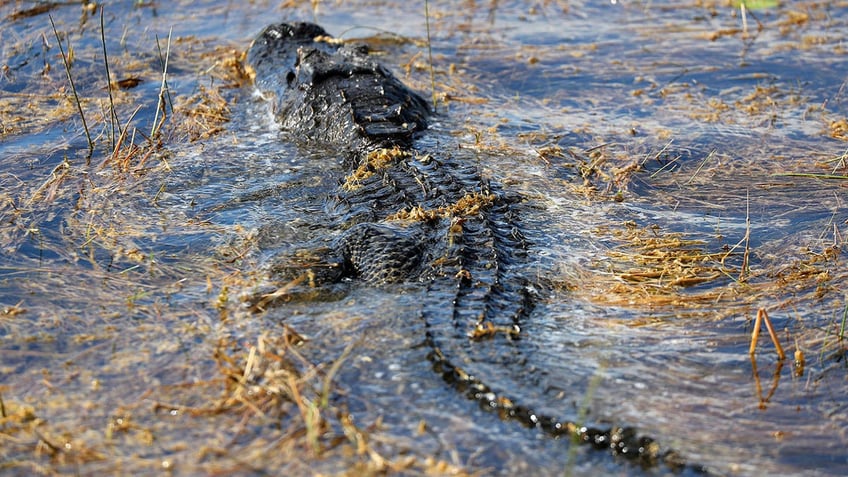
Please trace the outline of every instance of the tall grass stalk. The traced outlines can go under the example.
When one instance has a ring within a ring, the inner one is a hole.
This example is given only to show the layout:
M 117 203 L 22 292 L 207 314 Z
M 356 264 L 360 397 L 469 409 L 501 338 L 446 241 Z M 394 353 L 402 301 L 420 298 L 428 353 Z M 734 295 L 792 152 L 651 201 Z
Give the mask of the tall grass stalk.
M 169 31 L 168 40 L 166 46 L 166 51 L 163 60 L 158 34 L 156 38 L 160 56 L 160 60 L 162 63 L 162 83 L 160 88 L 156 111 L 150 136 L 151 140 L 155 138 L 159 131 L 159 113 L 162 112 L 163 117 L 161 122 L 164 122 L 166 115 L 165 95 L 168 94 L 168 103 L 173 107 L 168 89 L 167 80 L 167 72 L 172 34 L 172 27 Z
M 750 213 L 750 204 L 749 191 L 746 191 L 746 216 L 745 220 L 746 226 L 745 235 L 743 239 L 745 243 L 743 254 L 743 259 L 739 278 L 739 282 L 744 282 L 747 280 L 749 269 L 750 241 L 751 228 Z
M 121 131 L 113 147 L 111 158 L 111 161 L 116 162 L 118 158 L 118 154 L 126 140 L 127 131 L 129 130 L 131 123 L 141 108 L 139 105 L 135 110 L 130 116 L 126 123 L 124 127 Z M 134 132 L 127 150 L 131 151 L 134 144 Z
M 437 100 L 435 82 L 434 64 L 433 63 L 431 40 L 429 8 L 429 1 L 425 0 L 425 17 L 427 40 L 427 46 L 431 85 L 433 106 L 434 113 L 437 109 Z
M 89 148 L 89 153 L 86 159 L 86 164 L 88 165 L 94 150 L 94 145 L 87 124 L 81 104 L 72 76 L 70 69 L 70 65 L 54 22 L 52 15 L 47 14 L 60 50 L 67 75 L 83 125 Z M 69 44 L 69 52 L 70 50 L 70 42 Z
M 104 17 L 105 6 L 101 6 L 100 13 L 100 17 L 101 37 L 103 52 L 108 92 L 109 96 L 111 136 L 110 137 L 110 149 L 115 150 L 116 132 L 116 126 L 117 128 L 118 135 L 122 135 L 121 126 L 114 105 L 112 90 L 112 84 L 107 52 L 105 36 Z

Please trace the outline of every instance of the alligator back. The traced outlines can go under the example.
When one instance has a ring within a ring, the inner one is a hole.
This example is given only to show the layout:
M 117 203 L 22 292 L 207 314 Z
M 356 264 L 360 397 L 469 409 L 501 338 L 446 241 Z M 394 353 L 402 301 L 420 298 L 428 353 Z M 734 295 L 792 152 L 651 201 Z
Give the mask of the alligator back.
M 368 56 L 365 47 L 341 44 L 316 25 L 300 23 L 268 26 L 248 51 L 248 62 L 255 72 L 255 84 L 262 94 L 273 98 L 277 122 L 303 146 L 319 146 L 348 153 L 348 169 L 327 207 L 340 231 L 328 261 L 337 273 L 324 275 L 333 279 L 348 275 L 376 287 L 395 282 L 417 284 L 427 292 L 419 311 L 427 331 L 423 339 L 431 350 L 429 358 L 435 371 L 460 392 L 505 419 L 515 420 L 555 437 L 568 436 L 651 466 L 660 461 L 676 467 L 679 457 L 629 428 L 593 429 L 528 406 L 513 397 L 526 385 L 552 388 L 536 370 L 526 369 L 531 347 L 521 341 L 523 321 L 529 318 L 536 298 L 526 278 L 529 251 L 516 213 L 521 198 L 502 191 L 498 185 L 482 178 L 475 166 L 452 156 L 444 147 L 427 155 L 412 147 L 415 134 L 425 129 L 430 112 L 424 100 Z

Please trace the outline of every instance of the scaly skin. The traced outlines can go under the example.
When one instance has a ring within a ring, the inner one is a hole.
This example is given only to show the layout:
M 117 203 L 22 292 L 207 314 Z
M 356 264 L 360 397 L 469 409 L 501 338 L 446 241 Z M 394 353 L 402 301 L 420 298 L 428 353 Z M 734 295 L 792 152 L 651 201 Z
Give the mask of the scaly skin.
M 539 413 L 511 399 L 509 389 L 497 389 L 493 379 L 505 365 L 520 369 L 525 361 L 520 341 L 522 324 L 534 307 L 534 295 L 521 272 L 527 261 L 528 244 L 521 233 L 514 205 L 519 199 L 481 178 L 476 168 L 444 154 L 425 155 L 413 148 L 414 137 L 426 129 L 430 111 L 425 101 L 369 56 L 364 46 L 341 45 L 316 24 L 298 23 L 270 25 L 257 37 L 248 53 L 248 63 L 254 71 L 257 90 L 272 99 L 276 120 L 301 147 L 342 151 L 349 171 L 328 206 L 343 230 L 333 252 L 335 266 L 321 278 L 328 281 L 350 275 L 374 286 L 395 282 L 420 282 L 428 297 L 421 306 L 433 368 L 453 387 L 505 419 L 514 420 L 558 438 L 564 436 L 637 461 L 645 467 L 663 463 L 675 469 L 685 466 L 677 455 L 629 428 L 595 429 Z

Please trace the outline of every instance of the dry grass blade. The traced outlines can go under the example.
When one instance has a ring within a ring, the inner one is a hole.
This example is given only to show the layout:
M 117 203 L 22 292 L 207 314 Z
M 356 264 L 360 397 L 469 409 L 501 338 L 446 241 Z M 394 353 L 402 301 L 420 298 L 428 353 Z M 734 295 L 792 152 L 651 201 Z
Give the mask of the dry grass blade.
M 779 360 L 782 361 L 785 359 L 785 353 L 781 345 L 777 334 L 772 325 L 767 312 L 764 308 L 759 308 L 757 314 L 752 334 L 751 343 L 749 349 L 749 354 L 753 356 L 756 350 L 759 333 L 763 323 L 765 323 L 766 328 L 775 347 Z
M 160 49 L 160 60 L 162 63 L 162 79 L 156 111 L 150 136 L 151 140 L 155 139 L 160 129 L 161 125 L 159 118 L 159 114 L 161 110 L 163 116 L 161 122 L 164 123 L 166 116 L 165 96 L 168 95 L 168 103 L 171 104 L 170 95 L 167 84 L 167 73 L 172 34 L 172 29 L 170 29 L 166 46 L 166 51 L 163 60 L 161 56 L 161 49 L 159 46 L 159 40 L 157 35 L 157 45 Z
M 739 281 L 744 283 L 747 278 L 749 270 L 750 244 L 751 223 L 750 220 L 750 201 L 749 192 L 746 190 L 746 210 L 745 225 L 746 223 L 745 234 L 743 238 L 745 244 L 742 265 L 740 270 Z
M 26 203 L 27 209 L 38 199 L 44 195 L 45 202 L 50 203 L 56 195 L 57 191 L 62 183 L 67 177 L 71 170 L 71 165 L 65 157 L 62 162 L 51 171 L 50 176 L 41 186 L 36 189 Z
M 339 357 L 334 361 L 324 378 L 321 394 L 320 404 L 323 409 L 329 406 L 329 398 L 332 387 L 332 382 L 341 367 L 350 354 L 356 343 L 352 343 L 347 346 Z
M 844 175 L 832 174 L 801 173 L 801 172 L 791 172 L 787 173 L 776 173 L 772 176 L 794 177 L 798 177 L 815 179 L 832 180 L 848 180 L 848 176 Z
M 699 165 L 696 170 L 684 184 L 684 185 L 688 185 L 692 183 L 692 182 L 698 175 L 709 160 L 714 157 L 716 151 L 714 148 L 703 160 Z
M 86 121 L 85 117 L 77 91 L 73 80 L 67 55 L 66 55 L 59 35 L 52 17 L 52 15 L 48 15 L 51 25 L 59 47 L 67 75 L 75 100 L 78 111 L 83 125 L 89 148 L 89 153 L 87 157 L 87 164 L 93 154 L 94 146 Z

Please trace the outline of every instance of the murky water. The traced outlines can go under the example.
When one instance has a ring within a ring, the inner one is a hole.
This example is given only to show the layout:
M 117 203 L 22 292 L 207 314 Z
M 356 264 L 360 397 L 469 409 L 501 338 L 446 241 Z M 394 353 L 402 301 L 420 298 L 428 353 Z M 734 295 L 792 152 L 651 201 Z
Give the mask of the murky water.
M 113 141 L 98 14 L 74 5 L 50 9 L 58 31 L 73 47 L 73 75 L 96 147 L 91 155 L 48 16 L 27 2 L 1 6 L 0 241 L 0 385 L 3 470 L 18 473 L 174 472 L 187 474 L 369 471 L 519 473 L 665 473 L 666 468 L 643 470 L 602 452 L 570 446 L 489 414 L 456 393 L 432 371 L 416 311 L 422 293 L 412 285 L 380 291 L 345 282 L 321 295 L 301 297 L 263 313 L 250 313 L 240 298 L 265 288 L 263 267 L 269 257 L 323 244 L 336 232 L 326 221 L 325 198 L 344 172 L 339 158 L 326 151 L 298 151 L 274 125 L 267 107 L 235 71 L 234 60 L 263 26 L 273 20 L 318 20 L 328 31 L 347 37 L 370 37 L 386 64 L 417 90 L 430 92 L 423 7 L 412 3 L 332 1 L 313 10 L 309 2 L 222 2 L 106 5 L 104 19 L 112 80 L 140 79 L 138 86 L 114 92 L 115 113 L 138 154 L 112 156 Z M 515 2 L 431 2 L 432 46 L 440 116 L 420 147 L 452 143 L 457 159 L 476 161 L 487 176 L 526 196 L 522 220 L 533 243 L 534 269 L 544 298 L 522 331 L 526 373 L 508 369 L 487 379 L 546 412 L 599 425 L 631 425 L 719 474 L 838 475 L 848 473 L 845 346 L 841 337 L 846 321 L 845 271 L 847 110 L 845 32 L 848 2 L 786 2 L 744 12 L 729 2 Z M 321 384 L 338 357 L 346 357 L 332 374 L 331 408 L 351 418 L 368 443 L 358 442 L 335 414 L 321 434 L 322 456 L 309 447 L 297 406 L 284 399 L 277 414 L 257 400 L 228 398 L 227 353 L 239 369 L 257 341 L 285 335 L 289 329 L 308 337 L 291 365 Z M 752 319 L 765 307 L 789 356 L 781 366 L 764 332 L 754 362 L 748 355 Z M 167 50 L 170 105 L 157 147 L 149 147 Z M 227 108 L 202 109 L 212 90 L 221 92 Z M 805 355 L 803 370 L 793 360 L 796 349 Z

